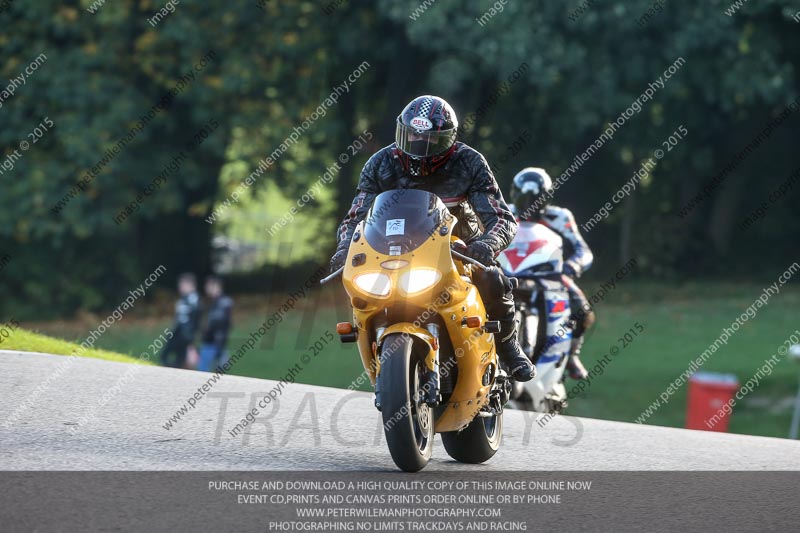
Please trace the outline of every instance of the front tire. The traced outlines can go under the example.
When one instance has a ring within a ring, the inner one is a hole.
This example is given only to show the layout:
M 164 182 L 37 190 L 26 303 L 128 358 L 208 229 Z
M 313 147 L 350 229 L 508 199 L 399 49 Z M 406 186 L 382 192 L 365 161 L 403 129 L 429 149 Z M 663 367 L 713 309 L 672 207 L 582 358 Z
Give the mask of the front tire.
M 441 433 L 442 441 L 449 456 L 458 461 L 466 463 L 476 464 L 485 462 L 492 458 L 499 448 L 502 439 L 503 419 L 502 413 L 488 417 L 476 417 L 463 431 Z
M 415 472 L 424 468 L 431 458 L 434 439 L 434 416 L 432 408 L 422 402 L 422 395 L 420 391 L 427 368 L 422 359 L 413 353 L 413 338 L 400 334 L 389 334 L 382 344 L 380 375 L 380 399 L 384 430 L 388 447 L 393 460 L 400 469 L 409 472 Z

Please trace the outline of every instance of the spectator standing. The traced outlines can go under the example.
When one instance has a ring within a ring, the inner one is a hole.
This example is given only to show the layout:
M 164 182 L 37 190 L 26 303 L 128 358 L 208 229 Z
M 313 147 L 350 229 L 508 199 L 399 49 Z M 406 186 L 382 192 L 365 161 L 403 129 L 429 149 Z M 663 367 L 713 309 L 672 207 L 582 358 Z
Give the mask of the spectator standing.
M 215 276 L 210 276 L 205 283 L 205 293 L 209 301 L 207 319 L 201 338 L 200 362 L 197 369 L 201 371 L 211 371 L 218 365 L 223 363 L 227 358 L 226 346 L 231 326 L 231 318 L 233 303 L 231 298 L 223 294 L 223 285 L 221 279 Z
M 194 274 L 184 273 L 178 277 L 178 288 L 179 298 L 175 305 L 175 322 L 172 328 L 173 335 L 160 354 L 162 365 L 175 368 L 185 368 L 187 364 L 187 355 L 190 350 L 196 351 L 194 347 L 194 340 L 199 324 L 199 296 L 197 292 L 196 281 Z M 174 358 L 170 357 L 174 354 Z

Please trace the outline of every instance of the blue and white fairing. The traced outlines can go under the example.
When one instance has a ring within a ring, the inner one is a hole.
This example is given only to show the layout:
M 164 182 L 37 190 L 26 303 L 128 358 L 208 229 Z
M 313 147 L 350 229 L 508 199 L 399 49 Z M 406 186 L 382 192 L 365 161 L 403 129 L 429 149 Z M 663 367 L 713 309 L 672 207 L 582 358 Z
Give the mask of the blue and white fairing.
M 566 391 L 563 384 L 564 362 L 570 350 L 572 333 L 569 323 L 570 311 L 568 291 L 561 280 L 563 268 L 563 238 L 555 231 L 540 223 L 521 221 L 515 238 L 507 249 L 500 253 L 497 259 L 504 272 L 509 276 L 536 281 L 525 289 L 521 287 L 515 292 L 515 299 L 523 298 L 530 299 L 531 304 L 520 317 L 520 340 L 524 350 L 531 356 L 537 343 L 537 331 L 541 325 L 544 329 L 543 346 L 538 348 L 537 377 L 523 385 L 533 400 L 534 411 L 547 412 L 548 406 L 566 399 Z M 536 295 L 540 295 L 545 315 L 541 317 Z

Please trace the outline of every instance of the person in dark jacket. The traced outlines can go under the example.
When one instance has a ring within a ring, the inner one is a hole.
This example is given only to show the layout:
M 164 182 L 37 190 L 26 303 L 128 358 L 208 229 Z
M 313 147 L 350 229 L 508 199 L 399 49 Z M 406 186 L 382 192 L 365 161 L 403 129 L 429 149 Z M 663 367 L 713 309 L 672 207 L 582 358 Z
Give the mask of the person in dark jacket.
M 223 294 L 223 287 L 222 280 L 215 276 L 209 276 L 205 283 L 205 293 L 209 301 L 206 324 L 201 336 L 200 360 L 197 370 L 204 371 L 211 371 L 228 358 L 225 349 L 231 326 L 231 318 L 233 303 L 231 298 Z
M 383 191 L 399 189 L 419 189 L 436 194 L 459 220 L 453 233 L 467 243 L 465 254 L 491 268 L 489 272 L 476 275 L 475 281 L 491 319 L 501 323 L 497 352 L 501 362 L 517 381 L 528 381 L 535 376 L 535 368 L 519 346 L 514 319 L 514 306 L 511 283 L 495 265 L 495 257 L 512 242 L 517 229 L 517 224 L 484 157 L 476 150 L 461 142 L 456 142 L 458 122 L 454 111 L 446 101 L 436 96 L 425 95 L 416 98 L 408 104 L 397 118 L 395 143 L 381 149 L 370 158 L 361 172 L 357 194 L 338 231 L 336 251 L 331 260 L 331 272 L 343 267 L 355 227 L 364 219 L 376 196 Z
M 172 328 L 173 335 L 163 349 L 160 355 L 162 365 L 177 368 L 186 367 L 187 353 L 189 349 L 195 349 L 193 345 L 199 322 L 199 297 L 197 293 L 195 276 L 189 272 L 179 275 L 178 282 L 179 298 L 175 305 L 175 322 Z M 174 358 L 169 357 L 174 354 Z

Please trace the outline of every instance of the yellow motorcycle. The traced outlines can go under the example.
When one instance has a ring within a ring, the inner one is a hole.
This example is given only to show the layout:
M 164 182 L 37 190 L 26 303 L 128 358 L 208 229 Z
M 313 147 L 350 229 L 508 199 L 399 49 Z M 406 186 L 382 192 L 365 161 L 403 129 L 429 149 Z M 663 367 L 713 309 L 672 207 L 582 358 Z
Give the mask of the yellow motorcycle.
M 342 273 L 344 286 L 353 309 L 353 321 L 336 324 L 342 342 L 356 342 L 365 369 L 375 387 L 375 405 L 381 411 L 387 444 L 395 464 L 404 471 L 418 471 L 425 467 L 432 455 L 434 433 L 440 433 L 447 453 L 457 461 L 480 464 L 491 458 L 499 448 L 502 434 L 502 411 L 509 398 L 511 387 L 508 377 L 498 364 L 493 333 L 499 332 L 499 322 L 488 320 L 486 310 L 472 278 L 475 270 L 487 268 L 459 252 L 464 243 L 451 234 L 457 221 L 437 195 L 421 190 L 405 189 L 384 192 L 377 196 L 366 217 L 355 229 L 349 248 L 345 266 L 324 279 L 322 284 Z

